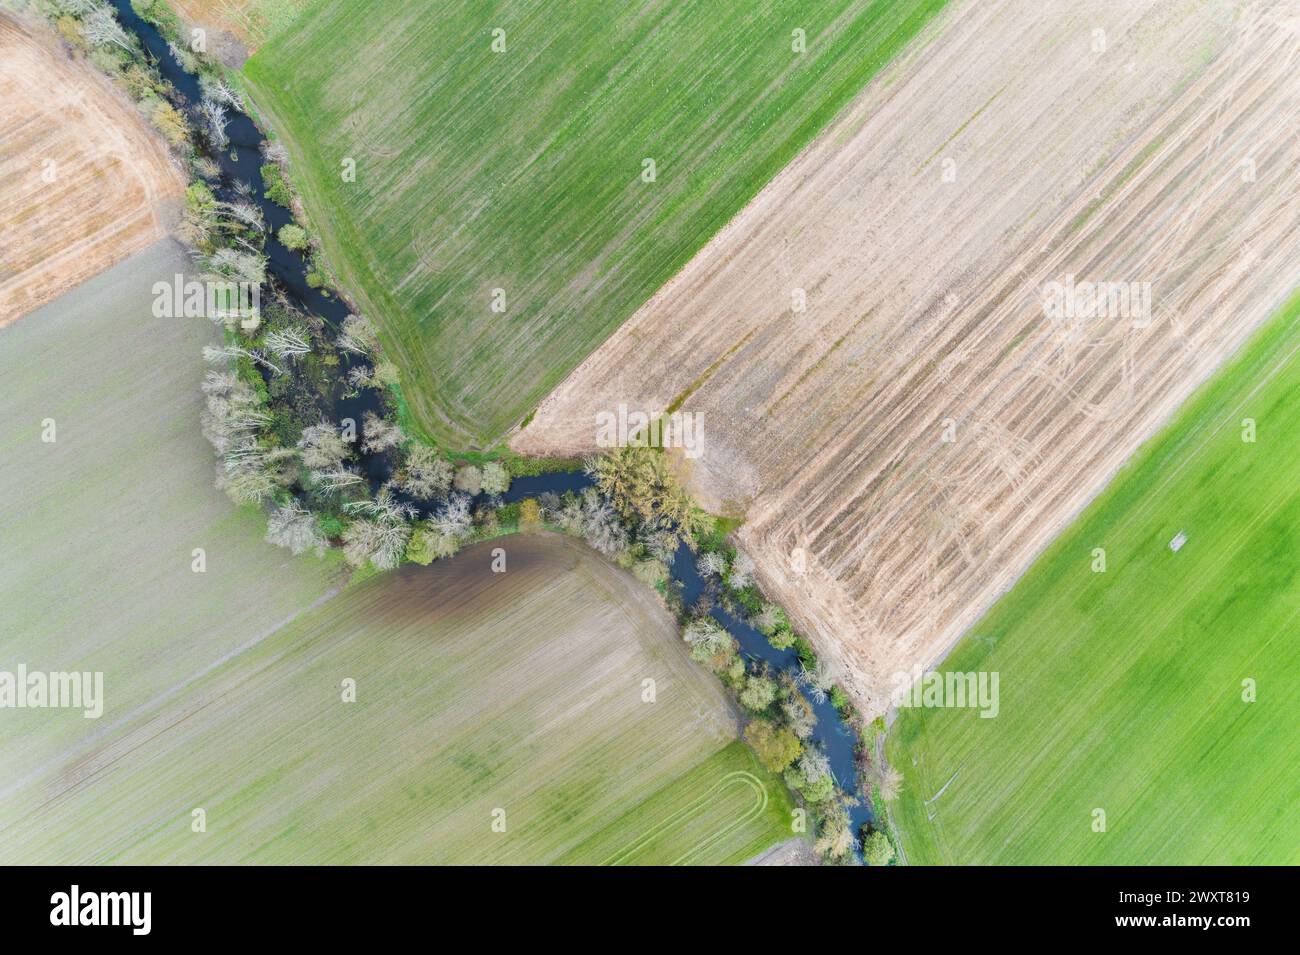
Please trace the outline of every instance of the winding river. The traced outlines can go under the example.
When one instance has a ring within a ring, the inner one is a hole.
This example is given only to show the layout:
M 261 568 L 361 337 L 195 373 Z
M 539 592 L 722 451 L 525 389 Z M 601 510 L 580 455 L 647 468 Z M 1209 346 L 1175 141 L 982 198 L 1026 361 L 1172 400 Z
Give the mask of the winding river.
M 268 271 L 294 305 L 325 320 L 338 328 L 351 310 L 341 299 L 308 285 L 306 259 L 282 245 L 277 236 L 279 228 L 294 221 L 290 212 L 265 198 L 265 186 L 261 174 L 263 133 L 245 113 L 230 110 L 228 127 L 229 148 L 209 156 L 221 166 L 222 176 L 213 191 L 224 201 L 252 201 L 260 209 L 268 228 L 265 250 L 268 256 Z M 110 0 L 123 26 L 134 33 L 156 62 L 160 72 L 192 107 L 203 98 L 197 77 L 183 69 L 157 28 L 137 15 L 127 0 Z M 818 721 L 811 738 L 825 750 L 836 779 L 846 793 L 857 792 L 855 757 L 856 736 L 829 701 L 811 701 Z M 801 666 L 794 650 L 776 650 L 758 630 L 716 605 L 710 613 L 738 642 L 745 657 L 767 663 L 773 671 L 797 675 Z M 579 491 L 591 485 L 591 480 L 583 471 L 557 471 L 535 476 L 516 477 L 503 499 L 506 504 L 547 492 Z M 687 608 L 709 589 L 694 554 L 682 544 L 670 569 Z M 338 416 L 359 420 L 366 410 L 383 411 L 380 400 L 372 389 L 364 389 L 359 396 L 345 396 L 340 386 L 336 409 Z M 391 474 L 391 462 L 383 454 L 364 457 L 362 466 L 375 489 Z M 864 799 L 850 811 L 854 833 L 873 818 L 870 805 Z M 244 198 L 235 187 L 240 181 L 252 187 L 253 195 Z M 413 502 L 426 515 L 434 502 Z M 340 384 L 348 369 L 344 364 L 339 369 Z

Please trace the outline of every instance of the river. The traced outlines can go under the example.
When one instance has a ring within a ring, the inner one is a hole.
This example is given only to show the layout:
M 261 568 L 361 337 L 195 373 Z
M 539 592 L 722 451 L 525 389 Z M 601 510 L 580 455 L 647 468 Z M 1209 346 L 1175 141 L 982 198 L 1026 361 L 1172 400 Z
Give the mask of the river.
M 265 198 L 265 185 L 261 174 L 263 133 L 245 113 L 230 110 L 227 131 L 229 147 L 209 157 L 220 164 L 223 176 L 214 190 L 220 199 L 251 201 L 261 210 L 268 228 L 266 247 L 268 270 L 293 304 L 338 328 L 351 310 L 340 298 L 308 285 L 305 257 L 284 247 L 277 237 L 279 228 L 293 221 L 291 212 Z M 811 739 L 824 748 L 837 781 L 845 793 L 856 794 L 855 734 L 828 700 L 812 702 L 817 721 Z M 127 0 L 110 0 L 123 26 L 135 34 L 155 60 L 162 75 L 192 106 L 203 98 L 197 77 L 182 68 L 157 28 L 137 15 Z M 801 667 L 794 650 L 776 650 L 760 631 L 715 605 L 710 614 L 736 638 L 745 657 L 765 662 L 776 672 L 797 675 Z M 593 482 L 583 471 L 559 471 L 515 478 L 503 499 L 507 504 L 546 492 L 581 491 Z M 707 590 L 706 580 L 698 569 L 696 555 L 683 545 L 678 549 L 670 572 L 688 608 Z M 339 398 L 335 405 L 339 416 L 359 420 L 366 410 L 382 413 L 382 403 L 373 389 L 363 389 L 360 395 Z M 391 463 L 386 455 L 366 455 L 362 467 L 375 489 L 391 474 Z M 855 834 L 873 818 L 869 803 L 864 799 L 849 812 Z M 245 198 L 235 189 L 239 181 L 253 187 L 252 195 Z M 413 502 L 426 515 L 434 502 Z M 339 369 L 340 384 L 348 369 L 343 364 Z

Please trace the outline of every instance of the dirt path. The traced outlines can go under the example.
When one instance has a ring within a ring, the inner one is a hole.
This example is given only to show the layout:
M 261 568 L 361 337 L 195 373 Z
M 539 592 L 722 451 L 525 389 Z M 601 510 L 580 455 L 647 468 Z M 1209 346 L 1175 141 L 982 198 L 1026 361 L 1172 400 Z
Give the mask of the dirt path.
M 30 26 L 0 13 L 0 120 L 0 235 L 0 327 L 142 249 L 164 234 L 184 187 L 181 175 L 158 135 L 149 127 L 123 93 L 42 26 Z
M 694 492 L 713 507 L 747 513 L 739 541 L 758 561 L 761 578 L 833 659 L 868 712 L 882 712 L 893 672 L 935 664 L 1199 384 L 1267 318 L 1300 276 L 1300 3 L 976 2 L 956 2 L 908 52 L 685 268 L 553 393 L 512 445 L 528 453 L 582 452 L 595 446 L 595 413 L 618 407 L 697 411 L 705 417 L 704 456 L 684 463 Z M 1101 315 L 1048 313 L 1044 295 L 1072 276 L 1076 283 L 1121 283 Z

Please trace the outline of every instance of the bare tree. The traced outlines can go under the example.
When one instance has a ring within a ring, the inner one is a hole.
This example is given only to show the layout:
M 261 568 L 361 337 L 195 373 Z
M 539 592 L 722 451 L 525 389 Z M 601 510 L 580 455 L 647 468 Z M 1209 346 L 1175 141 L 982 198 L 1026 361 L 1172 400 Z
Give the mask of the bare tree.
M 358 567 L 368 561 L 380 570 L 392 569 L 400 564 L 413 531 L 409 522 L 415 513 L 414 508 L 393 498 L 389 490 L 385 488 L 373 499 L 344 504 L 344 509 L 361 516 L 348 525 L 343 534 L 345 558 Z
M 316 517 L 296 503 L 275 508 L 269 516 L 266 541 L 288 549 L 296 556 L 312 549 L 318 557 L 323 554 L 328 545 L 328 541 L 320 530 Z
M 58 11 L 80 17 L 101 7 L 101 0 L 57 0 L 56 4 Z
M 736 590 L 743 590 L 750 586 L 754 583 L 754 574 L 756 570 L 755 562 L 746 554 L 738 551 L 727 578 L 727 582 L 730 587 Z
M 260 409 L 259 399 L 249 386 L 232 372 L 209 371 L 201 387 L 205 396 L 205 407 L 200 417 L 203 434 L 213 445 L 219 455 L 223 455 L 255 438 L 260 429 L 271 422 L 271 416 Z
M 288 468 L 295 453 L 288 449 L 270 447 L 255 439 L 251 439 L 225 452 L 218 466 L 217 486 L 238 503 L 260 503 L 290 482 L 292 475 Z
M 257 352 L 244 349 L 234 345 L 208 345 L 203 348 L 203 358 L 210 363 L 234 359 L 241 356 L 249 358 L 250 360 L 267 368 L 277 375 L 284 373 L 282 369 L 267 360 Z
M 316 483 L 317 487 L 326 492 L 334 492 L 359 485 L 363 483 L 364 477 L 353 468 L 340 466 L 329 470 L 321 472 L 313 472 L 312 476 Z
M 267 348 L 280 359 L 288 359 L 300 357 L 311 353 L 311 348 L 306 334 L 302 329 L 295 326 L 272 331 L 267 334 L 264 341 Z
M 344 351 L 372 357 L 378 350 L 378 336 L 373 324 L 363 316 L 351 314 L 344 321 L 337 343 L 338 347 Z
M 697 568 L 702 575 L 720 579 L 724 577 L 727 571 L 727 564 L 725 556 L 718 552 L 707 552 L 701 555 L 697 563 Z
M 361 445 L 362 450 L 367 453 L 379 453 L 401 445 L 407 439 L 399 426 L 394 422 L 381 418 L 372 411 L 366 411 L 363 416 L 363 439 Z
M 688 624 L 683 633 L 683 638 L 692 648 L 692 657 L 697 659 L 707 659 L 725 651 L 731 644 L 732 638 L 712 617 L 702 616 L 694 619 Z
M 812 669 L 801 666 L 799 681 L 813 700 L 819 703 L 825 702 L 834 683 L 834 678 L 827 664 L 820 659 Z
M 205 98 L 224 105 L 236 111 L 242 111 L 243 105 L 238 93 L 224 78 L 218 78 L 205 74 L 200 77 L 200 86 Z
M 581 532 L 588 544 L 606 556 L 612 556 L 626 550 L 628 543 L 628 534 L 616 510 L 593 488 L 588 488 L 583 492 Z
M 432 529 L 445 536 L 459 538 L 468 533 L 472 526 L 470 507 L 471 500 L 468 495 L 456 494 L 434 513 L 429 522 Z
M 289 161 L 289 156 L 288 151 L 282 142 L 267 140 L 263 140 L 260 147 L 263 158 L 266 163 L 270 163 L 281 165 Z
M 798 762 L 799 772 L 808 783 L 813 783 L 831 774 L 829 759 L 823 750 L 815 746 L 806 747 Z
M 450 488 L 454 470 L 452 464 L 437 453 L 433 448 L 417 443 L 411 445 L 402 468 L 398 473 L 399 487 L 416 499 L 424 500 L 445 495 Z
M 298 445 L 303 465 L 313 472 L 321 473 L 334 471 L 340 468 L 350 453 L 350 448 L 337 427 L 331 422 L 323 420 L 320 423 L 304 428 L 300 437 Z
M 134 53 L 129 42 L 129 37 L 125 30 L 118 22 L 110 8 L 105 6 L 96 8 L 82 19 L 81 30 L 87 41 L 96 46 L 114 45 L 129 53 Z
M 647 522 L 639 532 L 639 536 L 647 551 L 652 557 L 666 565 L 671 565 L 674 561 L 679 542 L 674 533 L 657 522 Z
M 223 149 L 230 143 L 226 130 L 228 122 L 226 107 L 221 103 L 209 98 L 204 98 L 200 103 L 197 111 L 207 128 L 212 146 L 218 150 Z
M 787 725 L 801 739 L 805 740 L 811 737 L 817 722 L 816 714 L 806 699 L 799 691 L 794 681 L 782 680 L 787 695 L 781 704 L 781 710 Z
M 220 247 L 202 259 L 210 278 L 221 280 L 237 281 L 260 286 L 266 279 L 266 259 L 259 251 L 243 251 L 228 247 Z

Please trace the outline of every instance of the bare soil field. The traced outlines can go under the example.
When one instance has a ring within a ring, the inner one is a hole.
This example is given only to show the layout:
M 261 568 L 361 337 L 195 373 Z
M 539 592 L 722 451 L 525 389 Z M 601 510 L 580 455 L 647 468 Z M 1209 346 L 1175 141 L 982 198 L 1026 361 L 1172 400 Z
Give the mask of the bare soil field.
M 164 145 L 121 92 L 89 64 L 67 53 L 53 34 L 0 14 L 0 123 L 0 234 L 0 327 L 156 241 L 166 230 L 169 201 L 180 197 L 184 184 Z
M 206 39 L 208 51 L 229 65 L 238 66 L 253 52 L 270 38 L 290 27 L 301 12 L 317 0 L 165 0 L 185 23 L 208 30 Z
M 870 713 L 884 711 L 892 673 L 937 661 L 1176 409 L 1279 305 L 1300 275 L 1300 136 L 1300 3 L 978 2 L 953 3 L 817 140 L 551 395 L 511 444 L 525 453 L 576 453 L 595 447 L 595 414 L 618 407 L 698 412 L 705 422 L 702 457 L 680 461 L 694 492 L 710 507 L 746 515 L 738 542 L 758 561 L 762 581 L 844 671 L 841 676 Z M 1062 294 L 1073 283 L 1123 283 L 1099 310 Z

